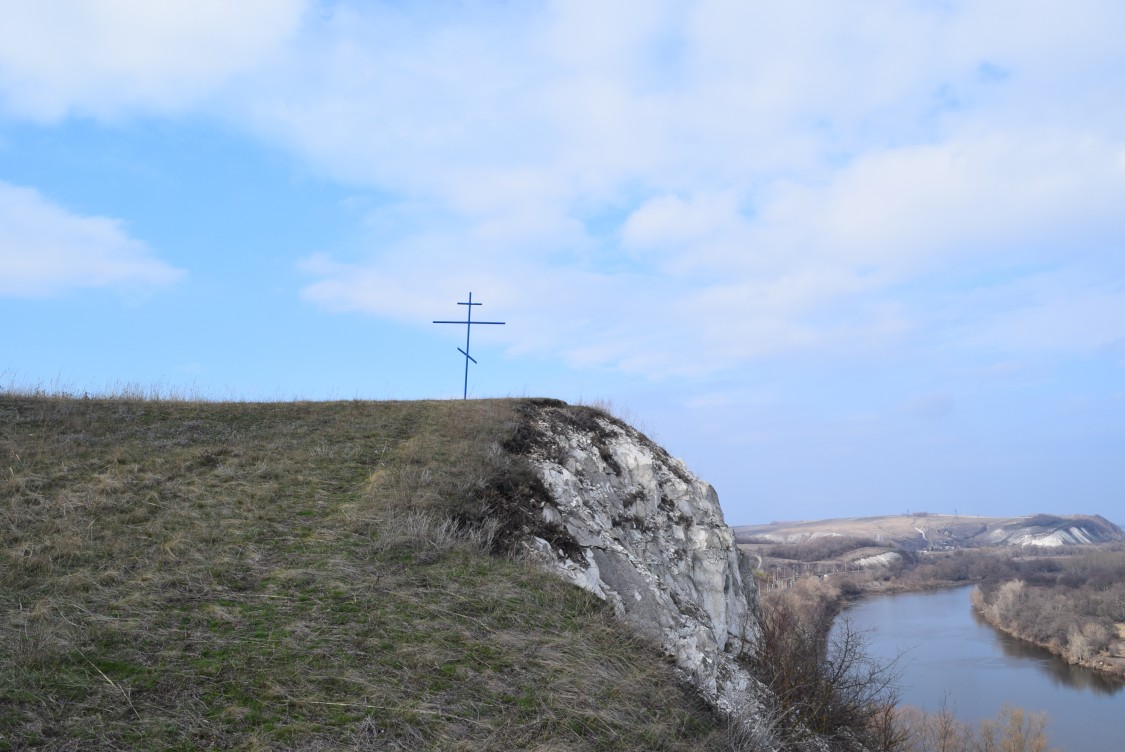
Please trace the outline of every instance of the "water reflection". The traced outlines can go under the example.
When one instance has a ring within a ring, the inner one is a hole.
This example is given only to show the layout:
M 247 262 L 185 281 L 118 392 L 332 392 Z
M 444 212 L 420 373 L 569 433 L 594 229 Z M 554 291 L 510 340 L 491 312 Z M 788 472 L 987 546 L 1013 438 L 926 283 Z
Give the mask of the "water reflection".
M 1078 689 L 1088 689 L 1098 694 L 1113 695 L 1125 688 L 1125 677 L 1120 677 L 1069 663 L 1060 657 L 1045 649 L 1023 640 L 1011 636 L 995 628 L 973 610 L 972 617 L 977 624 L 988 628 L 994 636 L 996 643 L 1007 657 L 1031 661 L 1048 676 L 1053 684 Z

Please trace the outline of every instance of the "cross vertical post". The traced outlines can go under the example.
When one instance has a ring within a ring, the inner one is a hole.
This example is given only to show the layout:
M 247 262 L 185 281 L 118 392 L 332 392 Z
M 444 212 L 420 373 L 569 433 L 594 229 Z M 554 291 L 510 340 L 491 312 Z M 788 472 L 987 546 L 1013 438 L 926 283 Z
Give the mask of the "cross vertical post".
M 466 328 L 466 344 L 464 349 L 458 348 L 458 351 L 465 356 L 464 392 L 462 398 L 467 400 L 467 385 L 469 366 L 471 360 L 475 365 L 477 362 L 469 353 L 470 348 L 471 326 L 475 324 L 480 325 L 503 325 L 507 322 L 485 321 L 472 321 L 472 307 L 483 305 L 478 302 L 473 302 L 471 291 L 468 302 L 459 302 L 456 304 L 467 306 L 467 316 L 465 321 L 456 321 L 436 320 L 432 323 L 439 324 L 451 324 L 464 325 Z

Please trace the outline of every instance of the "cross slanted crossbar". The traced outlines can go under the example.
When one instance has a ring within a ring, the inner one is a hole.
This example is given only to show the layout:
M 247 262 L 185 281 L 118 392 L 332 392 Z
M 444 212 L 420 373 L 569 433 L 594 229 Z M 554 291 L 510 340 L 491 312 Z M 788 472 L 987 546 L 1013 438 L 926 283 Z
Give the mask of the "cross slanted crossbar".
M 467 318 L 463 321 L 454 321 L 436 320 L 432 323 L 439 324 L 456 324 L 466 326 L 466 344 L 464 349 L 458 348 L 458 351 L 462 353 L 465 357 L 465 365 L 464 390 L 463 399 L 467 399 L 467 386 L 469 363 L 471 361 L 475 364 L 478 362 L 469 354 L 470 346 L 471 325 L 503 325 L 507 322 L 485 321 L 472 321 L 472 306 L 481 306 L 482 304 L 478 302 L 473 302 L 472 297 L 472 293 L 470 291 L 468 302 L 459 302 L 456 304 L 467 306 Z

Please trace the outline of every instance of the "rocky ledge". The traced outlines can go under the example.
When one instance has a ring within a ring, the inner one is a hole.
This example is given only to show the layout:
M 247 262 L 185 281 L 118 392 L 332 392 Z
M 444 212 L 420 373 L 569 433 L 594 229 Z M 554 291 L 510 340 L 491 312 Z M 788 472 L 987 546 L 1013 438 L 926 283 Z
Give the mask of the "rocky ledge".
M 760 608 L 757 589 L 746 559 L 737 549 L 713 488 L 690 473 L 685 465 L 632 428 L 596 409 L 537 401 L 528 405 L 519 451 L 529 461 L 541 486 L 527 529 L 526 546 L 545 567 L 612 604 L 618 615 L 640 632 L 653 638 L 672 658 L 680 671 L 718 711 L 738 719 L 759 717 L 764 689 L 736 659 L 753 649 L 760 635 Z

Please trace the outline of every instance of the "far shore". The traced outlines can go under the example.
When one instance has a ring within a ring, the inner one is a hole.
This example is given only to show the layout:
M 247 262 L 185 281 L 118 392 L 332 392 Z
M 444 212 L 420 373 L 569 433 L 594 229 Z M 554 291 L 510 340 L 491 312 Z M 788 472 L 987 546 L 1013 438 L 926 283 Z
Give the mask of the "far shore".
M 1071 664 L 1098 671 L 1125 679 L 1125 624 L 1117 624 L 1119 638 L 1115 645 L 1117 652 L 1113 655 L 1102 654 L 1090 659 L 1077 659 L 1064 653 L 1058 646 L 1026 637 L 990 618 L 974 605 L 973 611 L 992 627 L 1011 637 L 1036 646 L 1045 650 Z M 940 581 L 908 582 L 896 579 L 888 581 L 870 581 L 864 584 L 862 592 L 850 597 L 842 597 L 842 601 L 860 600 L 869 596 L 879 596 L 926 592 L 972 586 L 976 586 L 976 581 Z
M 1038 640 L 1030 639 L 999 623 L 974 606 L 973 611 L 991 626 L 1001 632 L 1014 638 L 1041 648 L 1062 659 L 1072 665 L 1080 666 L 1115 676 L 1125 678 L 1125 656 L 1120 652 L 1125 646 L 1125 642 L 1120 640 L 1116 642 L 1117 653 L 1113 655 L 1099 655 L 1089 659 L 1077 659 L 1064 653 L 1058 646 Z M 1122 630 L 1119 624 L 1119 635 Z

